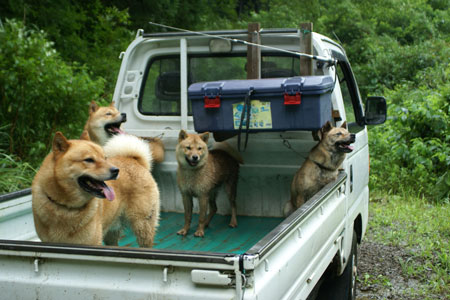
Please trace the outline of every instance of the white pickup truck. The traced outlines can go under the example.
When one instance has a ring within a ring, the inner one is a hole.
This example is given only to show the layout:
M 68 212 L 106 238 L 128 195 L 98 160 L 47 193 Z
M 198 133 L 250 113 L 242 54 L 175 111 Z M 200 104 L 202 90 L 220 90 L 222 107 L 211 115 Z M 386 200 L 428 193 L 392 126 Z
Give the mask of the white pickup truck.
M 153 173 L 161 193 L 161 220 L 153 249 L 138 248 L 131 231 L 122 236 L 119 247 L 41 243 L 34 230 L 30 189 L 0 196 L 0 299 L 269 299 L 355 299 L 357 260 L 357 245 L 363 239 L 368 220 L 369 181 L 369 157 L 367 125 L 381 124 L 386 119 L 386 103 L 383 97 L 369 97 L 363 106 L 355 79 L 343 48 L 331 39 L 316 33 L 311 33 L 314 54 L 335 60 L 335 65 L 313 60 L 313 75 L 329 75 L 335 79 L 331 97 L 334 126 L 339 126 L 346 120 L 350 131 L 356 134 L 355 150 L 347 155 L 337 180 L 330 183 L 286 219 L 283 215 L 283 207 L 290 197 L 290 186 L 293 176 L 316 143 L 310 131 L 257 132 L 249 134 L 248 147 L 241 153 L 245 162 L 240 169 L 237 197 L 238 228 L 227 227 L 230 208 L 224 192 L 218 194 L 218 212 L 207 229 L 205 238 L 196 238 L 191 231 L 185 238 L 175 234 L 183 225 L 184 208 L 176 182 L 177 164 L 174 153 L 180 128 L 193 133 L 194 127 L 187 87 L 193 82 L 246 78 L 247 46 L 236 42 L 223 43 L 214 41 L 226 38 L 247 40 L 248 30 L 214 31 L 203 34 L 172 32 L 149 34 L 139 30 L 135 39 L 121 56 L 122 62 L 113 99 L 118 109 L 128 116 L 123 128 L 129 133 L 144 137 L 161 136 L 165 146 L 165 160 L 155 166 Z M 274 48 L 261 48 L 258 73 L 261 78 L 287 77 L 298 76 L 300 68 L 299 56 L 274 49 L 299 51 L 301 32 L 296 29 L 264 29 L 259 31 L 260 43 Z M 217 136 L 216 140 L 227 138 L 230 145 L 236 146 L 236 136 Z M 195 200 L 193 224 L 198 206 Z

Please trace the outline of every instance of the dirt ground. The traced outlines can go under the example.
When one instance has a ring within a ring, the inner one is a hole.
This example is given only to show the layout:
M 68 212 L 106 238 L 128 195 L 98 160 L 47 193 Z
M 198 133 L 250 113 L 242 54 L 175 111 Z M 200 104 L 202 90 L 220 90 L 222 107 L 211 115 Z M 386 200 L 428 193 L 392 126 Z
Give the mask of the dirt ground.
M 373 242 L 366 236 L 358 251 L 358 271 L 357 294 L 357 300 L 387 299 L 404 300 L 420 300 L 424 299 L 424 295 L 419 295 L 420 283 L 418 280 L 405 278 L 402 271 L 402 268 L 399 262 L 399 257 L 404 261 L 412 258 L 402 249 Z M 427 294 L 427 299 L 442 299 L 443 295 L 431 295 Z
M 402 271 L 399 263 L 397 257 L 406 255 L 400 249 L 372 242 L 365 239 L 359 248 L 358 257 L 358 269 L 357 298 L 358 300 L 381 299 L 397 299 L 402 300 L 411 298 L 402 296 L 404 290 L 409 288 L 413 283 L 406 280 L 402 276 Z

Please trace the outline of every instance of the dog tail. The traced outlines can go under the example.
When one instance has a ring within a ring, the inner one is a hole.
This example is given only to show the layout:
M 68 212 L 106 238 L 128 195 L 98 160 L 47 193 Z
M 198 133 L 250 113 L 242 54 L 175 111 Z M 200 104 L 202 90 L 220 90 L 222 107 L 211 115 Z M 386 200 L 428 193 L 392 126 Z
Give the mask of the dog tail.
M 136 136 L 132 135 L 124 134 L 120 134 L 114 136 L 107 142 L 103 148 L 107 157 L 123 156 L 127 157 L 131 157 L 135 158 L 138 162 L 140 164 L 150 171 L 152 166 L 152 154 L 147 142 L 144 141 Z
M 227 153 L 232 157 L 240 164 L 244 164 L 244 162 L 243 158 L 240 153 L 229 144 L 227 142 L 223 141 L 224 142 L 217 142 L 213 145 L 211 150 L 221 150 Z
M 294 206 L 293 206 L 291 201 L 287 201 L 289 202 L 286 202 L 283 209 L 283 213 L 284 217 L 287 217 L 294 212 L 295 209 Z

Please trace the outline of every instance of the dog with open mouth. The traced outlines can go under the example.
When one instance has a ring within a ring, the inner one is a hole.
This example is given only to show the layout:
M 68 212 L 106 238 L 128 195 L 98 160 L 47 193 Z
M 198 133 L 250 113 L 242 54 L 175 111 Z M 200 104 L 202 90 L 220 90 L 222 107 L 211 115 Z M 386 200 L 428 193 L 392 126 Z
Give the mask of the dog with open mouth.
M 142 247 L 152 247 L 159 220 L 160 202 L 159 190 L 150 172 L 151 164 L 151 157 L 148 145 L 137 137 L 130 135 L 118 135 L 110 139 L 103 148 L 89 140 L 67 140 L 62 133 L 57 132 L 53 140 L 52 151 L 44 160 L 32 183 L 32 207 L 36 231 L 42 242 L 94 245 L 117 245 L 123 223 L 126 219 L 137 238 L 138 244 Z M 87 139 L 89 135 L 85 132 L 83 136 Z
M 300 168 L 296 173 L 291 184 L 291 197 L 290 201 L 286 203 L 284 210 L 285 217 L 290 214 L 302 205 L 327 184 L 337 179 L 339 169 L 345 158 L 346 154 L 353 151 L 351 144 L 355 142 L 355 134 L 351 133 L 347 130 L 347 123 L 345 122 L 339 127 L 334 127 L 328 121 L 318 132 L 319 143 L 311 150 L 308 156 Z
M 99 106 L 95 101 L 91 101 L 89 108 L 89 117 L 84 127 L 84 132 L 88 132 L 91 141 L 99 145 L 104 146 L 113 136 L 126 133 L 121 128 L 122 124 L 127 121 L 126 113 L 122 113 L 114 106 L 114 102 L 107 106 Z M 164 145 L 161 139 L 156 137 L 143 137 L 141 138 L 148 142 L 151 149 L 152 158 L 152 162 L 159 163 L 163 161 L 165 152 Z
M 102 146 L 105 145 L 108 140 L 115 135 L 124 133 L 121 129 L 122 123 L 126 122 L 126 113 L 120 113 L 115 107 L 113 102 L 108 106 L 98 106 L 96 102 L 92 101 L 89 107 L 89 118 L 85 125 L 84 130 L 88 132 L 91 141 Z

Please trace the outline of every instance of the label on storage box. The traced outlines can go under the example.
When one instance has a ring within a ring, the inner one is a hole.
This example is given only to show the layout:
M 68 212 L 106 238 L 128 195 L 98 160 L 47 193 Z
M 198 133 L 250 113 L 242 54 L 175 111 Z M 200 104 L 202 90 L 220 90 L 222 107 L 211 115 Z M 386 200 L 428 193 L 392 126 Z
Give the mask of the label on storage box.
M 263 102 L 259 100 L 251 100 L 250 122 L 249 127 L 251 129 L 272 129 L 272 120 L 271 107 L 270 102 Z M 243 112 L 244 102 L 233 104 L 233 119 L 234 129 L 238 130 L 241 120 L 241 116 Z M 242 128 L 245 129 L 247 125 L 247 113 L 245 110 L 244 114 L 244 118 L 242 124 Z

